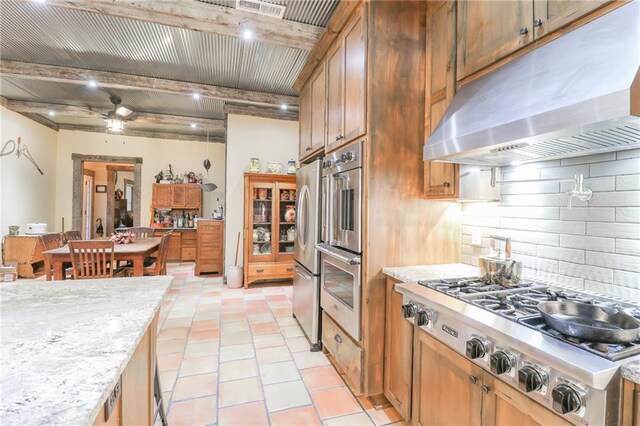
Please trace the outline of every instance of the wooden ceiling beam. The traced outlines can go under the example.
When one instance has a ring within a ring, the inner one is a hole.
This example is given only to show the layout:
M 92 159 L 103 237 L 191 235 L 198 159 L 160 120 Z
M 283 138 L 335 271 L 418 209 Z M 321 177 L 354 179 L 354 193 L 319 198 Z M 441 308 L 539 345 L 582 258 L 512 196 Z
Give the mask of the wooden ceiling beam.
M 83 118 L 101 118 L 113 109 L 73 105 L 57 104 L 53 104 L 38 102 L 11 100 L 7 100 L 8 108 L 17 112 L 47 115 L 52 110 L 56 115 Z M 224 120 L 163 114 L 135 111 L 123 120 L 133 122 L 137 124 L 169 125 L 190 127 L 191 124 L 196 124 L 198 127 L 211 130 L 225 130 L 225 125 Z
M 6 108 L 26 117 L 53 130 L 59 131 L 58 124 L 51 120 L 38 114 L 30 112 L 23 112 L 14 110 L 11 105 L 11 101 L 4 97 L 0 96 L 0 105 Z
M 194 83 L 165 79 L 118 73 L 48 65 L 7 60 L 0 60 L 0 74 L 25 79 L 82 85 L 87 85 L 89 81 L 93 80 L 101 87 L 113 89 L 138 90 L 192 96 L 195 92 L 201 96 L 244 104 L 274 106 L 286 104 L 294 108 L 298 107 L 299 103 L 298 97 L 245 90 L 212 85 Z
M 225 114 L 233 114 L 255 116 L 260 117 L 294 121 L 299 121 L 299 115 L 297 111 L 276 109 L 274 108 L 264 108 L 260 107 L 225 103 L 224 110 Z
M 252 31 L 253 36 L 248 42 L 261 42 L 308 51 L 312 49 L 322 33 L 324 28 L 287 20 L 283 20 L 258 14 L 192 0 L 63 0 L 47 0 L 47 6 L 74 10 L 124 18 L 207 33 L 212 33 L 239 38 L 246 29 Z M 20 0 L 26 2 L 31 0 Z
M 109 136 L 137 137 L 141 137 L 157 139 L 168 139 L 186 141 L 190 141 L 207 142 L 207 136 L 171 133 L 167 132 L 147 131 L 127 129 L 122 134 L 112 133 L 106 133 L 104 127 L 80 125 L 58 124 L 59 130 L 79 131 L 105 134 Z M 208 141 L 212 143 L 225 143 L 225 137 L 211 137 L 210 135 Z

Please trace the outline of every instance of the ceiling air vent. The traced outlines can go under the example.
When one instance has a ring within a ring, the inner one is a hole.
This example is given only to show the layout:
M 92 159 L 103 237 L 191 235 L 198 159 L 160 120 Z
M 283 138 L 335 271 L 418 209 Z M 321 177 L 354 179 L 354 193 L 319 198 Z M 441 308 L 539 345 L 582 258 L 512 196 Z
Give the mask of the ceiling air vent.
M 286 8 L 285 6 L 270 3 L 258 0 L 236 0 L 236 9 L 260 14 L 268 16 L 282 19 Z

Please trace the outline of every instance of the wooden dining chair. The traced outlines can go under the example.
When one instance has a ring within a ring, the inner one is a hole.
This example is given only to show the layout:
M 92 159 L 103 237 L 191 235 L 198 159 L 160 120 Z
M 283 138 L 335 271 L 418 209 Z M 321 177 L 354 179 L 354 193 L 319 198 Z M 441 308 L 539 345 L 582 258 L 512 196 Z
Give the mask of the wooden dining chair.
M 132 227 L 127 231 L 133 234 L 134 234 L 137 239 L 141 239 L 150 238 L 154 236 L 154 228 L 150 227 Z
M 169 241 L 171 237 L 171 232 L 167 232 L 162 236 L 157 253 L 157 257 L 154 263 L 144 268 L 144 275 L 149 276 L 166 275 L 166 267 L 169 244 Z M 127 268 L 127 276 L 133 276 L 133 268 Z
M 64 232 L 64 241 L 67 242 L 75 240 L 82 240 L 82 236 L 80 232 L 80 231 L 75 230 L 72 230 Z
M 96 240 L 75 240 L 69 242 L 69 247 L 72 263 L 74 279 L 89 278 L 109 278 L 113 277 L 114 255 L 114 245 L 113 241 Z
M 40 236 L 40 240 L 42 247 L 42 251 L 52 250 L 63 246 L 62 234 L 58 233 L 48 233 Z M 53 271 L 52 266 L 49 261 L 49 257 L 44 255 L 44 265 L 46 277 L 46 281 L 51 281 L 53 277 Z

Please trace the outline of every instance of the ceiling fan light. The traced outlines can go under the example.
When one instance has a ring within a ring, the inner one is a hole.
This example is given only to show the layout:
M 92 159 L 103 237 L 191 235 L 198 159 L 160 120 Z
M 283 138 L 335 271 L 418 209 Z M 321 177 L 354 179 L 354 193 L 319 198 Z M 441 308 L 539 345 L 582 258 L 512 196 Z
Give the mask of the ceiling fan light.
M 121 106 L 116 109 L 116 114 L 122 116 L 127 116 L 132 113 L 132 110 L 129 109 Z
M 106 120 L 107 126 L 107 130 L 113 132 L 122 132 L 124 129 L 124 121 L 116 118 L 110 118 Z

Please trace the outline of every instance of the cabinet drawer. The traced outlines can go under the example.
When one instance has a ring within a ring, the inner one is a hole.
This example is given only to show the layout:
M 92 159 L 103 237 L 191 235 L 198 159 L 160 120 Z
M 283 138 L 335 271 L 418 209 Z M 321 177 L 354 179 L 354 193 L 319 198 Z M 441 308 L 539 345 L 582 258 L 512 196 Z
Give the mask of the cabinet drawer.
M 293 277 L 293 273 L 294 269 L 292 264 L 254 264 L 249 266 L 248 267 L 248 275 L 255 278 L 260 279 L 261 276 L 265 279 L 278 278 L 284 278 Z
M 330 316 L 323 312 L 322 331 L 322 342 L 324 346 L 332 355 L 337 366 L 344 372 L 355 392 L 359 395 L 362 393 L 363 350 L 343 331 L 339 327 L 331 318 Z
M 195 260 L 196 256 L 196 251 L 195 247 L 184 247 L 184 244 L 181 251 L 182 256 L 181 256 L 183 261 L 190 260 Z
M 196 239 L 196 232 L 194 231 L 184 231 L 182 235 L 183 241 L 187 240 L 190 241 L 195 241 Z

